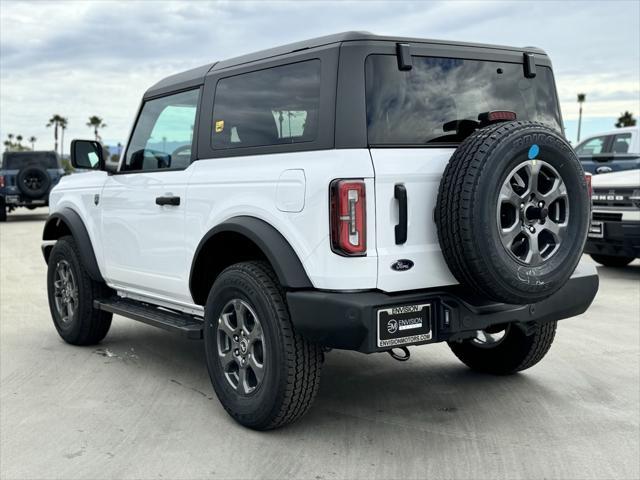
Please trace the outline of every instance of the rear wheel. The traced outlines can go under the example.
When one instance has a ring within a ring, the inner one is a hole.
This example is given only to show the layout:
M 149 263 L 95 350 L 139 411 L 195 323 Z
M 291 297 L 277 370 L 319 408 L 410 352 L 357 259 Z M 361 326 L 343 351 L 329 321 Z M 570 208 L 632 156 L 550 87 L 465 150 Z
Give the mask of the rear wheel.
M 90 345 L 98 343 L 106 336 L 111 324 L 112 314 L 104 311 L 98 310 L 93 307 L 94 300 L 108 297 L 112 292 L 105 284 L 92 279 L 81 262 L 79 253 L 73 237 L 65 236 L 58 240 L 52 250 L 48 262 L 47 286 L 50 309 L 54 324 L 60 336 L 68 343 L 75 345 Z
M 319 384 L 323 355 L 320 346 L 308 342 L 295 332 L 288 311 L 284 294 L 271 267 L 263 262 L 244 262 L 229 267 L 216 279 L 208 298 L 205 310 L 205 347 L 208 369 L 215 392 L 226 411 L 242 425 L 258 430 L 273 429 L 295 421 L 307 411 L 316 395 Z
M 513 324 L 509 324 L 500 329 L 490 329 L 478 331 L 475 337 L 461 342 L 450 342 L 449 346 L 453 352 L 465 365 L 476 371 L 499 375 L 507 375 L 530 368 L 541 360 L 549 350 L 554 339 L 557 322 L 549 322 L 536 325 L 532 334 L 528 335 L 519 327 Z
M 605 266 L 612 267 L 623 267 L 627 265 L 633 261 L 634 257 L 617 256 L 613 256 L 597 254 L 590 254 L 591 258 L 595 261 Z

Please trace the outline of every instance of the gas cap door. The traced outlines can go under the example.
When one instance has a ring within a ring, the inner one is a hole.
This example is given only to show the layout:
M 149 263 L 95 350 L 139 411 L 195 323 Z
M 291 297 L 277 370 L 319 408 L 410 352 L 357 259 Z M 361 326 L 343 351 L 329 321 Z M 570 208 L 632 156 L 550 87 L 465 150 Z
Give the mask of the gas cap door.
M 305 203 L 306 181 L 304 170 L 300 169 L 290 169 L 282 172 L 277 183 L 276 196 L 276 206 L 280 211 L 287 212 L 301 212 L 304 208 Z

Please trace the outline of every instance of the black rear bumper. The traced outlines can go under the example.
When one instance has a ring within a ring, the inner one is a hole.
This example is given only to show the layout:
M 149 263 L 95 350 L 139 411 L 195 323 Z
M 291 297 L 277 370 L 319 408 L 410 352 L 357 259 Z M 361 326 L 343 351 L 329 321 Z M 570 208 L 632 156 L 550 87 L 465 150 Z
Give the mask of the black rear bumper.
M 494 325 L 516 322 L 526 325 L 535 322 L 547 322 L 571 317 L 583 313 L 590 305 L 598 290 L 598 277 L 594 267 L 580 265 L 570 280 L 554 295 L 538 303 L 527 305 L 512 305 L 485 302 L 469 297 L 458 286 L 434 290 L 428 290 L 399 294 L 389 294 L 378 291 L 371 291 L 348 293 L 320 291 L 291 291 L 286 294 L 295 330 L 308 340 L 329 347 L 370 353 L 388 350 L 388 347 L 377 347 L 377 311 L 381 308 L 429 303 L 432 311 L 432 340 L 413 344 L 433 343 L 466 338 L 474 335 L 477 330 L 482 330 Z
M 585 253 L 615 256 L 636 257 L 640 257 L 640 222 L 636 221 L 607 221 L 603 222 L 602 238 L 588 238 L 585 248 Z

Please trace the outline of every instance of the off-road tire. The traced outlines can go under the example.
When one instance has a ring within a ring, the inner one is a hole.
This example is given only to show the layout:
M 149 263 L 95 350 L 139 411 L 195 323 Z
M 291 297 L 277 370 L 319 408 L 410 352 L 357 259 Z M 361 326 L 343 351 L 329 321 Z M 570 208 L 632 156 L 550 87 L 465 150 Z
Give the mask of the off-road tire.
M 222 272 L 214 283 L 206 302 L 204 336 L 208 371 L 215 391 L 221 403 L 230 416 L 242 425 L 257 430 L 266 430 L 281 427 L 299 419 L 310 407 L 319 387 L 323 355 L 321 347 L 305 340 L 295 331 L 289 315 L 285 294 L 272 268 L 265 262 L 251 261 L 232 265 Z M 240 299 L 250 305 L 260 319 L 265 339 L 264 380 L 248 395 L 242 395 L 233 389 L 225 377 L 219 357 L 216 334 L 219 316 L 226 304 L 232 299 Z
M 5 222 L 7 219 L 7 208 L 5 198 L 0 196 L 0 222 Z
M 598 263 L 608 267 L 622 267 L 626 266 L 633 261 L 636 257 L 611 256 L 607 255 L 595 254 L 590 254 L 591 258 Z
M 51 178 L 48 173 L 47 169 L 37 164 L 26 164 L 18 173 L 16 177 L 16 184 L 24 196 L 33 199 L 40 199 L 46 197 L 51 185 Z M 27 182 L 28 178 L 35 176 L 39 178 L 40 182 L 37 188 L 31 188 Z
M 65 342 L 75 345 L 93 345 L 99 343 L 107 334 L 111 325 L 112 314 L 93 307 L 94 300 L 107 298 L 112 295 L 112 290 L 103 283 L 93 280 L 82 263 L 78 248 L 72 236 L 64 236 L 57 241 L 50 254 L 48 262 L 47 283 L 49 305 L 54 325 L 59 334 Z M 70 323 L 64 324 L 59 313 L 56 308 L 54 298 L 54 278 L 57 265 L 62 259 L 68 262 L 77 283 L 78 293 L 78 306 Z
M 529 368 L 538 363 L 548 352 L 553 342 L 556 330 L 557 323 L 556 321 L 536 325 L 534 331 L 531 335 L 526 335 L 523 329 L 515 325 L 511 325 L 503 340 L 492 348 L 485 348 L 475 345 L 471 339 L 460 342 L 450 342 L 449 346 L 455 355 L 466 365 L 475 371 L 497 375 L 509 375 Z
M 477 131 L 466 139 L 454 153 L 447 166 L 440 184 L 435 215 L 439 242 L 448 267 L 459 282 L 469 291 L 481 297 L 512 304 L 526 304 L 541 301 L 556 292 L 566 283 L 578 264 L 587 236 L 590 203 L 584 172 L 572 148 L 558 132 L 539 123 L 515 121 L 493 125 Z M 542 157 L 560 172 L 566 185 L 569 196 L 569 221 L 567 238 L 553 256 L 540 266 L 529 266 L 511 257 L 500 242 L 495 210 L 501 185 L 514 167 L 527 159 L 527 152 L 534 143 Z

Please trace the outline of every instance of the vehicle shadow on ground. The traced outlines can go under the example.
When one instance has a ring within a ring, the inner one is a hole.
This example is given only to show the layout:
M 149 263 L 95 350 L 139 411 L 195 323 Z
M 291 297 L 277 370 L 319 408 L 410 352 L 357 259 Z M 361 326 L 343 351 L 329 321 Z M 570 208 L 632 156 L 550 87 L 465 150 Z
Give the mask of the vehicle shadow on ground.
M 533 391 L 551 401 L 558 394 L 547 389 L 544 384 L 527 374 L 508 376 L 493 376 L 474 373 L 464 366 L 451 354 L 450 359 L 437 354 L 431 359 L 426 346 L 407 363 L 399 363 L 386 354 L 363 355 L 355 352 L 333 351 L 326 355 L 319 393 L 309 413 L 292 426 L 269 433 L 280 436 L 299 435 L 310 428 L 331 430 L 338 423 L 378 422 L 418 430 L 438 429 L 438 425 L 454 423 L 465 424 L 472 418 L 490 416 L 496 421 L 503 421 L 506 429 L 513 420 L 511 415 L 494 415 L 496 409 L 513 408 L 515 414 L 527 409 L 534 412 L 545 407 L 533 403 Z M 135 364 L 141 376 L 164 377 L 187 395 L 197 392 L 199 400 L 215 402 L 211 409 L 212 415 L 221 415 L 226 418 L 215 420 L 233 423 L 220 408 L 207 374 L 203 342 L 186 340 L 150 327 L 135 324 L 123 331 L 117 328 L 95 350 L 100 355 L 107 349 L 115 356 L 126 357 L 126 352 L 134 350 L 137 358 Z M 116 319 L 116 324 L 130 320 Z
M 608 267 L 600 265 L 596 265 L 597 270 L 601 281 L 604 279 L 613 279 L 637 281 L 640 277 L 640 262 L 636 261 L 631 264 L 624 267 Z
M 7 219 L 6 223 L 34 222 L 42 222 L 46 220 L 49 214 L 45 213 L 23 214 L 14 214 L 10 213 L 7 215 Z

